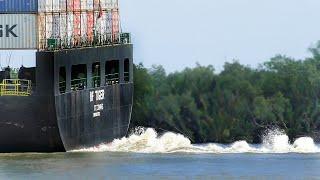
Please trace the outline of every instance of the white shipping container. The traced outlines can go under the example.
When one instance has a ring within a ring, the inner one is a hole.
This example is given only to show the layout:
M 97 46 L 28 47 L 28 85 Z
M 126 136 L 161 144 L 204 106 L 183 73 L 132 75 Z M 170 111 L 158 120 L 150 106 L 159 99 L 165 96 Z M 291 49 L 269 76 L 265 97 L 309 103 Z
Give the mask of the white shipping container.
M 95 10 L 99 10 L 99 2 L 100 4 L 100 8 L 101 6 L 102 10 L 105 10 L 118 9 L 118 0 L 95 0 L 95 5 L 94 3 L 95 9 Z
M 67 0 L 59 0 L 59 10 L 63 12 L 65 12 L 67 9 Z
M 112 11 L 107 11 L 106 14 L 106 32 L 108 36 L 109 34 L 111 39 L 112 29 Z
M 87 34 L 88 24 L 87 26 L 88 22 L 88 20 L 87 16 L 88 18 L 87 12 L 82 12 L 81 15 L 81 38 L 84 40 L 88 39 L 87 38 Z
M 55 2 L 58 0 L 38 0 L 38 12 L 42 13 L 45 12 L 52 12 L 53 8 L 53 2 Z
M 70 0 L 38 0 L 38 12 L 42 13 L 59 12 L 65 12 L 67 7 L 67 2 L 73 2 Z
M 61 11 L 60 8 L 60 0 L 52 0 L 52 10 L 53 12 L 57 12 Z
M 99 10 L 102 9 L 100 10 L 105 10 L 118 9 L 118 0 L 93 0 L 93 6 L 95 11 Z
M 93 0 L 93 6 L 94 10 L 99 10 L 99 8 L 101 8 L 100 4 L 100 0 Z
M 104 8 L 109 10 L 113 9 L 117 9 L 118 7 L 118 0 L 103 0 L 104 2 Z
M 46 23 L 45 27 L 46 31 L 46 39 L 48 39 L 53 38 L 52 34 L 53 24 L 53 18 L 51 14 L 47 14 L 49 15 L 46 15 Z
M 89 10 L 89 11 L 93 10 L 94 4 L 94 0 L 86 0 L 86 9 L 84 10 Z
M 36 49 L 37 47 L 37 16 L 34 14 L 0 14 L 0 49 Z
M 108 0 L 100 0 L 100 4 L 102 9 L 106 9 L 107 5 L 106 7 L 107 4 L 107 1 L 110 1 Z
M 46 11 L 45 7 L 46 5 L 46 0 L 38 0 L 38 12 L 40 12 L 41 13 Z
M 87 0 L 80 0 L 81 8 L 82 11 L 87 10 Z
M 109 33 L 108 30 L 107 26 L 108 24 L 108 18 L 109 14 L 105 11 L 103 11 L 103 13 L 102 11 L 100 15 L 100 12 L 99 12 L 95 14 L 96 20 L 95 25 L 96 35 L 99 36 L 102 41 L 106 41 L 108 36 L 108 33 L 111 35 L 111 29 L 109 29 Z
M 66 43 L 69 45 L 73 44 L 73 39 L 74 33 L 73 35 L 74 29 L 74 18 L 73 13 L 68 13 L 67 16 L 67 34 Z
M 60 16 L 60 36 L 62 41 L 65 41 L 67 38 L 67 15 L 66 13 L 62 13 Z
M 59 39 L 60 37 L 60 15 L 58 14 L 53 14 L 52 30 L 52 37 L 56 39 Z

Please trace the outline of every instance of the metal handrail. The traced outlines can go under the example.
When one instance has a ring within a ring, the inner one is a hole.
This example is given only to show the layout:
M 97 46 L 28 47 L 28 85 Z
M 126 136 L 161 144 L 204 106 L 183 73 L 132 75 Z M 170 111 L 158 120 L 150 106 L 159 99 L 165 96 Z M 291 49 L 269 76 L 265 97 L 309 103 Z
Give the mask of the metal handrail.
M 76 91 L 83 90 L 87 88 L 87 78 L 82 78 L 78 79 L 75 79 L 71 80 L 71 91 Z M 112 73 L 114 74 L 109 74 L 105 75 L 105 85 L 112 85 L 121 84 L 120 81 L 120 73 Z M 99 87 L 101 85 L 101 81 L 100 76 L 93 76 L 91 77 L 93 85 L 91 86 L 95 87 Z M 59 84 L 59 89 L 60 93 L 64 93 L 67 91 L 66 86 L 66 81 L 60 81 Z M 124 72 L 124 79 L 125 83 L 131 82 L 130 81 L 130 72 Z
M 39 50 L 44 51 L 48 50 L 50 51 L 75 48 L 87 47 L 98 46 L 113 45 L 126 44 L 130 44 L 131 42 L 130 34 L 128 33 L 119 33 L 115 34 L 109 33 L 102 33 L 104 34 L 95 35 L 91 38 L 86 36 L 78 37 L 78 35 L 73 35 L 70 37 L 66 38 L 56 37 L 40 39 L 39 42 Z M 49 46 L 48 40 L 53 40 L 56 42 L 50 46 Z M 81 40 L 76 41 L 74 40 L 78 38 Z
M 59 90 L 61 93 L 65 93 L 66 91 L 66 81 L 60 81 L 59 84 Z
M 131 81 L 130 80 L 130 72 L 124 72 L 124 80 L 127 82 Z
M 87 78 L 81 78 L 79 79 L 75 79 L 71 80 L 71 90 L 73 91 L 77 91 L 85 89 L 87 85 Z
M 30 96 L 32 91 L 31 82 L 30 80 L 16 79 L 4 79 L 0 85 L 0 96 Z
M 108 85 L 119 84 L 120 80 L 120 78 L 119 73 L 116 73 L 112 74 L 108 74 L 105 76 L 106 80 L 106 84 Z
M 93 76 L 92 79 L 93 87 L 99 87 L 101 83 L 101 81 L 100 76 Z

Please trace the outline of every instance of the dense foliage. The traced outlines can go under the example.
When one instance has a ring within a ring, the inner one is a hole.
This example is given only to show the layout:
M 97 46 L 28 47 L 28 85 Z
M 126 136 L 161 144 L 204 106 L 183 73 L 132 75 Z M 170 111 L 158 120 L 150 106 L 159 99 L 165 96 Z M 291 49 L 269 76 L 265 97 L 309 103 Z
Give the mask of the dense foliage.
M 134 69 L 135 85 L 134 107 L 132 121 L 132 126 L 153 127 L 160 130 L 167 130 L 181 133 L 189 137 L 194 142 L 217 142 L 226 143 L 238 140 L 246 140 L 250 142 L 259 142 L 262 134 L 266 129 L 277 127 L 285 130 L 291 139 L 304 135 L 318 137 L 320 125 L 320 43 L 316 48 L 310 49 L 314 57 L 303 60 L 296 60 L 283 56 L 277 56 L 266 62 L 258 68 L 251 68 L 240 64 L 236 61 L 224 65 L 224 70 L 217 74 L 212 66 L 204 66 L 198 65 L 194 68 L 188 68 L 182 71 L 169 74 L 160 66 L 155 66 L 147 70 L 142 64 L 136 65 Z

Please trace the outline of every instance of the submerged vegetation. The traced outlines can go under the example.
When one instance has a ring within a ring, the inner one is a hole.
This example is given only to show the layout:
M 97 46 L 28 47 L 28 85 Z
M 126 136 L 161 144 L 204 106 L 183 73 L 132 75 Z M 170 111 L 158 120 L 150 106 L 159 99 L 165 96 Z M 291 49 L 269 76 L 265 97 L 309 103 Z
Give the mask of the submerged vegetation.
M 134 66 L 135 87 L 134 106 L 132 121 L 132 127 L 138 126 L 151 127 L 161 130 L 166 130 L 178 132 L 187 136 L 195 143 L 215 142 L 226 143 L 242 140 L 255 143 L 260 142 L 262 134 L 266 129 L 275 127 L 283 129 L 292 139 L 307 135 L 319 139 L 320 121 L 320 42 L 317 47 L 310 49 L 313 57 L 302 60 L 297 60 L 284 56 L 277 56 L 264 63 L 258 68 L 252 68 L 239 64 L 236 60 L 232 63 L 226 63 L 223 70 L 217 74 L 212 66 L 204 66 L 198 65 L 194 68 L 187 68 L 183 71 L 167 74 L 162 66 L 155 66 L 150 69 L 145 68 L 142 64 Z

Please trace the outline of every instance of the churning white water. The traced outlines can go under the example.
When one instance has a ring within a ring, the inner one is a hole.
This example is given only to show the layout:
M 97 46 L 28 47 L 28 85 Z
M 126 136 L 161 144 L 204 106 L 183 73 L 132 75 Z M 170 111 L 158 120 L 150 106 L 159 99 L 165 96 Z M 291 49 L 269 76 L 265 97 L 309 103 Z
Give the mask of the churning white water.
M 176 152 L 185 153 L 217 153 L 215 154 L 224 153 L 320 153 L 320 147 L 316 145 L 313 139 L 309 137 L 298 138 L 293 144 L 290 144 L 288 136 L 282 131 L 278 130 L 269 130 L 263 137 L 263 143 L 259 145 L 253 145 L 249 144 L 245 141 L 238 141 L 228 145 L 224 145 L 215 143 L 203 144 L 191 144 L 191 141 L 183 135 L 169 132 L 159 136 L 155 130 L 151 128 L 143 129 L 145 128 L 138 128 L 131 136 L 115 140 L 111 143 L 107 144 L 103 144 L 90 148 L 76 150 L 76 152 L 125 152 L 148 153 L 178 153 Z

